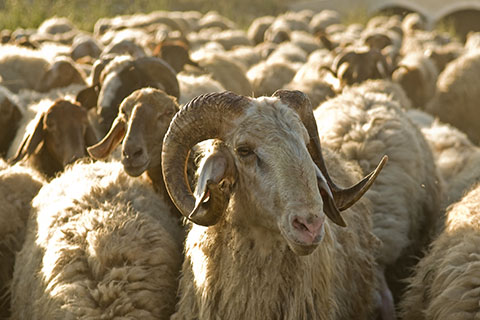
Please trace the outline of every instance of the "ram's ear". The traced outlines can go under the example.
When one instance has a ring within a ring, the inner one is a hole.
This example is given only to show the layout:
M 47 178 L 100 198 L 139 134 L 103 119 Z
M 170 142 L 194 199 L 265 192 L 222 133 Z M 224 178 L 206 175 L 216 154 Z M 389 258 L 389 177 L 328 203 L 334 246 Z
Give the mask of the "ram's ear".
M 44 133 L 43 124 L 45 115 L 43 114 L 37 118 L 37 123 L 36 121 L 35 127 L 31 133 L 27 134 L 24 138 L 14 157 L 9 160 L 9 163 L 13 164 L 16 163 L 24 158 L 29 156 L 34 153 L 37 148 L 44 139 Z
M 199 174 L 194 194 L 196 200 L 194 209 L 189 215 L 189 219 L 197 216 L 208 217 L 208 225 L 216 224 L 219 221 L 227 207 L 232 188 L 236 180 L 237 174 L 233 158 L 225 147 L 221 147 L 205 158 L 202 162 L 199 169 Z

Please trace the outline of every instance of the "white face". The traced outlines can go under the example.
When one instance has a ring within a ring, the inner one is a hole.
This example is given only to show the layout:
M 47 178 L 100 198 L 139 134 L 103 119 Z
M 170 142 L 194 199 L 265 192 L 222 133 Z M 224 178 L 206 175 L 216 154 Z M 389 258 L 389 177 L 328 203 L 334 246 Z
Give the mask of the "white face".
M 295 253 L 302 255 L 311 253 L 320 242 L 324 234 L 324 221 L 323 204 L 317 183 L 317 169 L 307 149 L 308 134 L 297 114 L 276 98 L 265 98 L 248 109 L 245 117 L 241 119 L 231 136 L 226 139 L 230 149 L 233 154 L 238 172 L 238 190 L 245 190 L 245 194 L 236 195 L 245 199 L 252 212 L 258 215 L 249 220 L 265 228 L 281 234 Z

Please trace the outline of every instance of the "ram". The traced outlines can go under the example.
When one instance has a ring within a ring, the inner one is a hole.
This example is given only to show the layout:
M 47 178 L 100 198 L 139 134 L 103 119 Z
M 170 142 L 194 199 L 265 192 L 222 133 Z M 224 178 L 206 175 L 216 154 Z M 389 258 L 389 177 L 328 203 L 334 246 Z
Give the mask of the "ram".
M 310 103 L 306 95 L 298 91 L 282 90 L 269 97 L 251 98 L 228 92 L 208 94 L 197 97 L 179 111 L 172 121 L 165 137 L 162 155 L 163 174 L 168 192 L 181 213 L 192 221 L 185 245 L 185 257 L 179 291 L 180 300 L 172 319 L 254 319 L 261 315 L 263 319 L 371 319 L 375 306 L 376 282 L 374 252 L 378 240 L 372 235 L 369 204 L 362 199 L 342 216 L 340 212 L 356 202 L 369 187 L 385 163 L 385 158 L 376 170 L 352 188 L 340 189 L 332 181 L 348 186 L 361 177 L 357 163 L 346 161 L 327 149 L 321 151 Z M 193 195 L 186 181 L 185 172 L 186 162 L 190 149 L 199 142 L 211 138 L 212 144 L 206 143 L 198 174 L 198 181 Z M 331 179 L 326 170 L 325 162 L 330 165 Z

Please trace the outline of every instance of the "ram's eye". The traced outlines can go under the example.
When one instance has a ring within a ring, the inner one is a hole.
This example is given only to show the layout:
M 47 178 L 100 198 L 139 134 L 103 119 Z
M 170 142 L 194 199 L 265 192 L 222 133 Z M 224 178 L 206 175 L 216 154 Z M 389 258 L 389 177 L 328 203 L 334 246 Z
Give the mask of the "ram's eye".
M 237 154 L 242 157 L 246 157 L 251 155 L 254 154 L 254 153 L 253 149 L 249 146 L 240 146 L 235 149 Z

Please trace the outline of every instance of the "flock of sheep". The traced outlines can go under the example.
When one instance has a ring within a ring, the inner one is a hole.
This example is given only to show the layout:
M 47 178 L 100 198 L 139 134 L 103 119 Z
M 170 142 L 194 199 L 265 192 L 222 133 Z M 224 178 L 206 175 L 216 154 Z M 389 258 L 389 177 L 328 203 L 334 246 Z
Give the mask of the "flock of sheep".
M 428 27 L 417 13 L 401 16 L 375 16 L 365 24 L 342 25 L 338 12 L 305 10 L 254 19 L 246 32 L 216 12 L 158 12 L 100 19 L 91 34 L 77 29 L 67 18 L 48 18 L 37 30 L 2 30 L 0 50 L 0 247 L 0 318 L 9 319 L 402 319 L 476 319 L 480 317 L 480 184 L 479 116 L 480 33 L 470 33 L 465 43 Z

